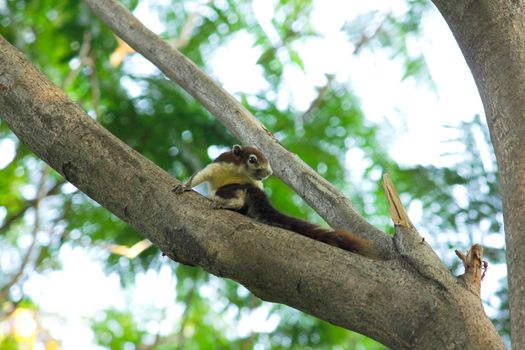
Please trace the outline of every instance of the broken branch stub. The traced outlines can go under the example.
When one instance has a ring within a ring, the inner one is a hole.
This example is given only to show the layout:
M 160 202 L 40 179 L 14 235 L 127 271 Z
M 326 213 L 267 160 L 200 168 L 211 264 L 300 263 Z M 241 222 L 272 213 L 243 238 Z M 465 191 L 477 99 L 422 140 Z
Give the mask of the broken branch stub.
M 389 174 L 385 174 L 383 178 L 383 184 L 386 195 L 389 202 L 390 214 L 395 226 L 400 226 L 408 228 L 413 227 L 413 226 L 410 220 L 395 188 Z
M 463 280 L 467 287 L 478 295 L 480 295 L 481 281 L 484 276 L 484 271 L 488 264 L 482 260 L 483 254 L 483 247 L 478 244 L 474 244 L 468 251 L 466 255 L 459 251 L 455 250 L 456 255 L 462 260 L 465 270 L 463 275 L 457 277 Z

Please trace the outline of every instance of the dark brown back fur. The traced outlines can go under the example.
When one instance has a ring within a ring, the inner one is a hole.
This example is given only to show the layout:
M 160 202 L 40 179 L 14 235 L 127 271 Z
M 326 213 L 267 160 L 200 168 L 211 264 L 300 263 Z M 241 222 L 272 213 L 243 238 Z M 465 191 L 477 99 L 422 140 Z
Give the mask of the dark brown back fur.
M 298 233 L 302 235 L 325 243 L 334 246 L 366 256 L 373 257 L 373 250 L 371 249 L 370 242 L 346 231 L 326 229 L 312 223 L 283 214 L 273 207 L 264 191 L 250 184 L 239 185 L 238 183 L 221 187 L 217 190 L 216 195 L 229 200 L 239 190 L 245 191 L 245 204 L 238 212 L 266 224 L 283 228 Z

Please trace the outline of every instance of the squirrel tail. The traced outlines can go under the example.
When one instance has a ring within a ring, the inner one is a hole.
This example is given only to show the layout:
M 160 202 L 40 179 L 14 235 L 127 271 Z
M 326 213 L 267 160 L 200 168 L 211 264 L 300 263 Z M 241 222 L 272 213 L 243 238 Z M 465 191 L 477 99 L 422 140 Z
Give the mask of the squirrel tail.
M 367 240 L 345 230 L 336 230 L 326 229 L 315 224 L 283 214 L 277 211 L 272 213 L 271 225 L 278 226 L 292 231 L 313 239 L 323 242 L 327 244 L 371 258 L 378 258 L 378 254 L 371 244 L 371 241 Z

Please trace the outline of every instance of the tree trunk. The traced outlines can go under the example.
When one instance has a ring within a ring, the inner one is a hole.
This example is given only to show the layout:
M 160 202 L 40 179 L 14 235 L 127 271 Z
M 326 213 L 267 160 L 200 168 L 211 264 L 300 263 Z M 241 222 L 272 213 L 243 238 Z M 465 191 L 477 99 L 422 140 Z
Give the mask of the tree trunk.
M 234 212 L 211 209 L 208 201 L 196 193 L 174 194 L 171 188 L 180 183 L 102 128 L 38 72 L 26 58 L 0 36 L 0 101 L 1 115 L 21 141 L 82 191 L 138 230 L 170 258 L 183 263 L 200 266 L 211 273 L 238 281 L 262 299 L 286 304 L 335 324 L 367 335 L 394 349 L 504 349 L 501 339 L 485 315 L 479 296 L 481 250 L 475 247 L 466 255 L 460 255 L 468 267 L 464 276 L 454 277 L 403 215 L 399 200 L 388 181 L 386 187 L 389 200 L 394 208 L 392 216 L 396 225 L 396 233 L 390 244 L 395 248 L 389 259 L 372 260 L 306 238 L 281 229 L 260 224 Z
M 512 343 L 514 349 L 525 349 L 525 4 L 524 0 L 510 1 L 505 0 L 457 1 L 433 0 L 449 25 L 472 72 L 483 102 L 492 141 L 497 159 L 503 204 L 506 239 Z

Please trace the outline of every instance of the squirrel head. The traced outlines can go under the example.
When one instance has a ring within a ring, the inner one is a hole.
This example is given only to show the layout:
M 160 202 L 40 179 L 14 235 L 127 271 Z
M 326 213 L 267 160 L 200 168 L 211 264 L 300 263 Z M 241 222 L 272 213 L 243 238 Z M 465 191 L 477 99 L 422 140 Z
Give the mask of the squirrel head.
M 238 166 L 249 174 L 255 179 L 261 181 L 272 175 L 273 172 L 268 160 L 261 151 L 254 147 L 248 147 L 250 146 L 243 147 L 240 145 L 234 145 L 229 152 L 222 153 L 219 157 L 214 160 L 214 162 L 221 162 L 230 163 Z

